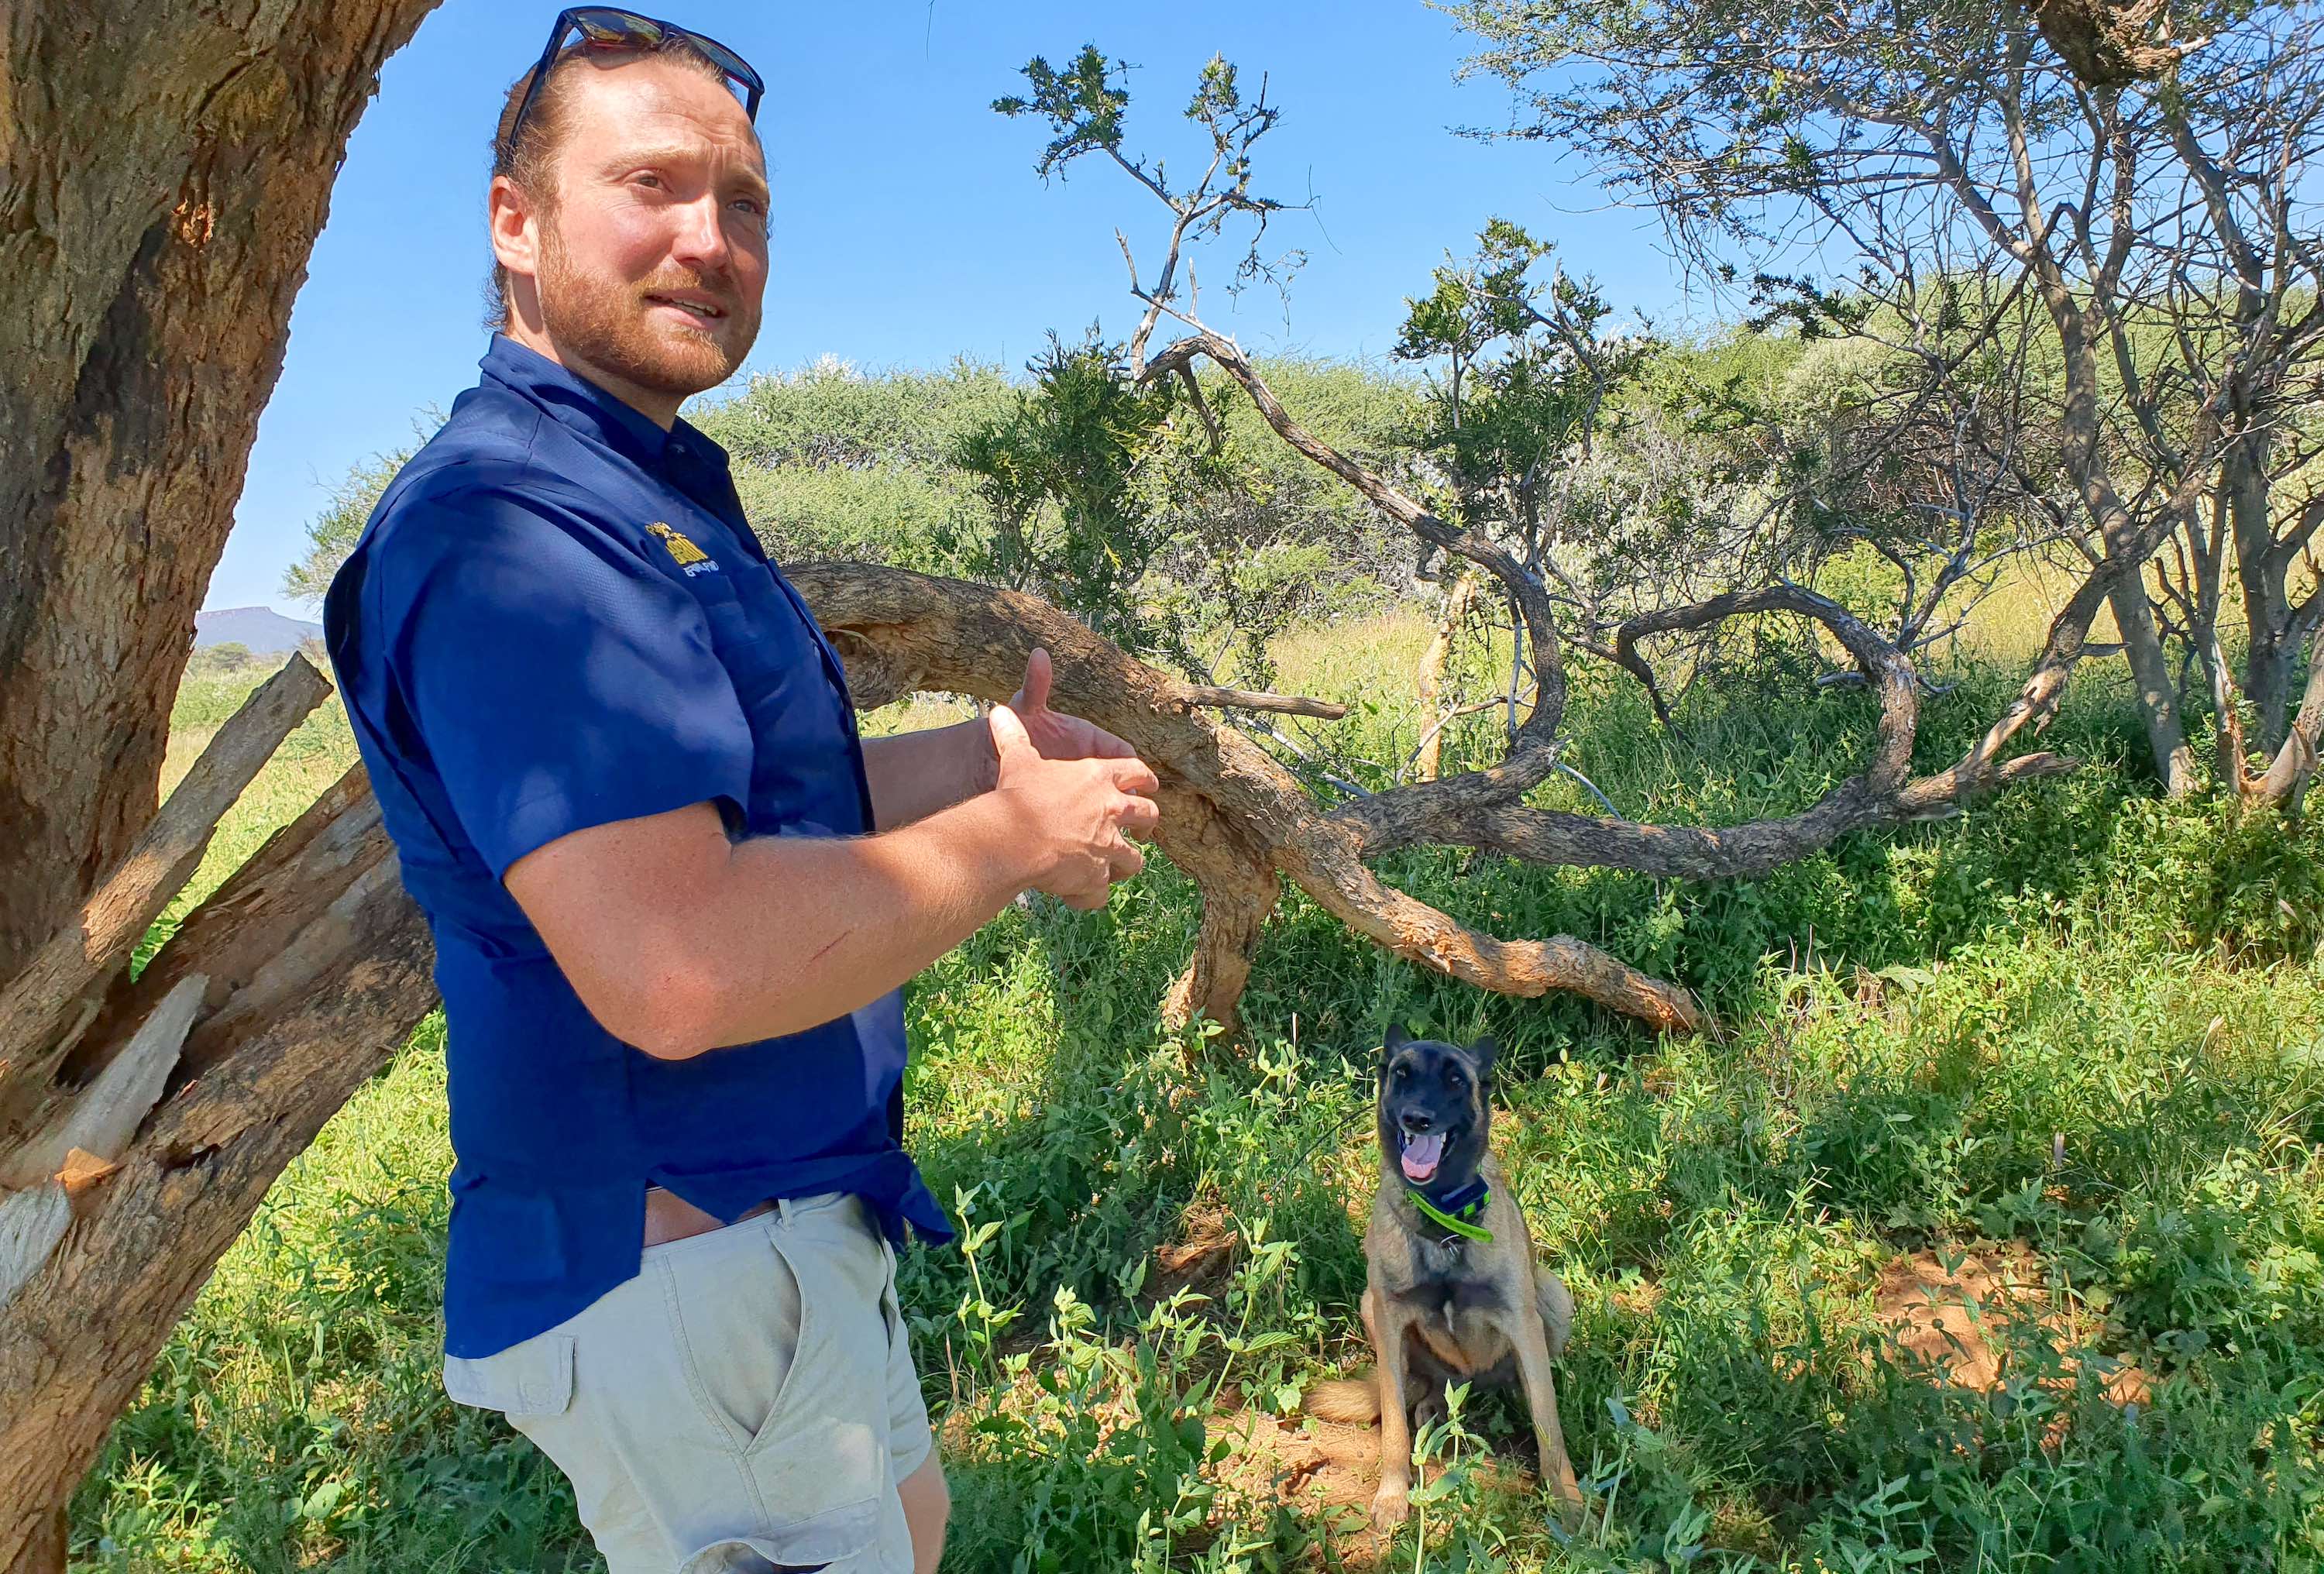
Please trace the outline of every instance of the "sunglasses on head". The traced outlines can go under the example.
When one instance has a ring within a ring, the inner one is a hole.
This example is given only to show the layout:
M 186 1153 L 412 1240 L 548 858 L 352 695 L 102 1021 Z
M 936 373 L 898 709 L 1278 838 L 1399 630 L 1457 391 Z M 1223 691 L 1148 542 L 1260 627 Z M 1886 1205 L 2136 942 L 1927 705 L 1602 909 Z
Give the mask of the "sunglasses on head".
M 576 51 L 653 53 L 679 43 L 689 47 L 716 66 L 742 93 L 746 116 L 753 122 L 763 91 L 762 78 L 739 54 L 714 39 L 675 23 L 611 7 L 577 7 L 560 11 L 505 136 L 508 145 L 514 148 L 525 118 L 568 37 L 577 33 Z

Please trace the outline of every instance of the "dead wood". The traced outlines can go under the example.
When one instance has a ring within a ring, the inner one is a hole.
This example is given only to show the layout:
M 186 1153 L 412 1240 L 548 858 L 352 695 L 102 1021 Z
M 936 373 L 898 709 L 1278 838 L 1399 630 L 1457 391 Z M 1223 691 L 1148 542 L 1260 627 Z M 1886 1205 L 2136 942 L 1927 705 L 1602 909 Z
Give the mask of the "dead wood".
M 1230 1027 L 1261 926 L 1276 898 L 1277 874 L 1287 876 L 1327 911 L 1399 956 L 1479 987 L 1524 998 L 1567 990 L 1665 1029 L 1693 1027 L 1701 1012 L 1686 991 L 1648 977 L 1574 937 L 1507 941 L 1481 934 L 1378 879 L 1363 865 L 1364 847 L 1256 741 L 1187 707 L 1184 684 L 1129 657 L 1052 606 L 1017 593 L 872 566 L 825 564 L 797 568 L 791 576 L 846 660 L 857 704 L 869 708 L 921 688 L 1006 700 L 1035 645 L 1047 646 L 1056 665 L 1056 703 L 1127 739 L 1161 778 L 1163 817 L 1155 840 L 1201 890 L 1205 914 L 1194 956 L 1166 1002 L 1176 1020 L 1202 1014 Z
M 0 1187 L 31 1187 L 60 1175 L 77 1151 L 107 1162 L 125 1149 L 134 1131 L 159 1100 L 201 1004 L 208 979 L 196 972 L 169 992 L 88 1086 L 72 1094 L 45 1127 L 13 1151 L 0 1150 Z
M 1349 712 L 1344 704 L 1303 696 L 1204 686 L 1188 686 L 1181 702 L 1185 708 L 1233 709 L 1295 715 L 1323 720 L 1342 720 Z
M 161 809 L 63 931 L 51 937 L 0 991 L 0 1153 L 25 1128 L 27 1105 L 93 1018 L 114 976 L 126 963 L 135 943 L 198 870 L 218 822 L 292 729 L 330 693 L 330 686 L 303 656 L 294 654 L 285 667 L 255 689 L 216 734 Z
M 139 1026 L 180 987 L 204 999 L 161 1101 L 106 1174 L 101 1164 L 73 1172 L 94 1181 L 75 1202 L 76 1222 L 0 1315 L 0 1570 L 54 1569 L 63 1506 L 179 1319 L 279 1174 L 434 1005 L 430 946 L 422 919 L 402 889 L 375 805 L 358 768 L 271 841 L 182 926 L 135 984 L 120 984 L 88 1040 Z
M 1416 694 L 1425 713 L 1438 712 L 1442 706 L 1443 684 L 1448 663 L 1473 604 L 1479 582 L 1474 571 L 1463 571 L 1448 587 L 1437 623 L 1421 659 L 1416 678 Z M 1416 753 L 1415 778 L 1422 781 L 1435 780 L 1441 773 L 1443 735 L 1446 723 L 1471 706 L 1443 713 L 1429 727 Z

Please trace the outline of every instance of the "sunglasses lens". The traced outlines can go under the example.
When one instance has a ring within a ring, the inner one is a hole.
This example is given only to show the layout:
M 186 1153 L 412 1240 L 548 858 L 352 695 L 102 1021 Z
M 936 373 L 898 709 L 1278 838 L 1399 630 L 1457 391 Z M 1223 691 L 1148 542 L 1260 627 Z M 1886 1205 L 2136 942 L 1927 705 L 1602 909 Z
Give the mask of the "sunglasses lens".
M 563 24 L 579 34 L 576 48 L 658 50 L 675 37 L 681 38 L 720 69 L 754 114 L 755 101 L 763 86 L 755 70 L 731 49 L 698 33 L 616 8 L 581 8 L 564 13 Z
M 755 71 L 730 49 L 699 34 L 691 34 L 691 42 L 726 74 L 746 87 L 755 87 L 760 84 Z
M 613 46 L 655 47 L 663 38 L 662 27 L 650 19 L 610 8 L 586 11 L 576 14 L 572 24 L 580 32 L 586 43 L 602 47 Z

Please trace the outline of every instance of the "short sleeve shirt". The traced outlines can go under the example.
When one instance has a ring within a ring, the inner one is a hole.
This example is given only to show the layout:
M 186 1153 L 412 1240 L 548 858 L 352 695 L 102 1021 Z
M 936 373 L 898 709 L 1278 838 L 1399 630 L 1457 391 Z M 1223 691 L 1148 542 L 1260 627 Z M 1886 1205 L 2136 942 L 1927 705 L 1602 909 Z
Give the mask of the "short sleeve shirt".
M 734 836 L 852 836 L 875 828 L 840 659 L 744 520 L 723 450 L 681 419 L 669 430 L 539 354 L 500 336 L 441 430 L 392 483 L 326 600 L 326 640 L 404 879 L 432 926 L 446 1013 L 455 1174 L 446 1302 L 447 1349 L 480 1357 L 554 1325 L 637 1271 L 645 1183 L 659 1183 L 725 1219 L 767 1198 L 853 1190 L 899 1235 L 905 1220 L 940 1238 L 950 1230 L 899 1144 L 906 1055 L 899 995 L 800 1035 L 663 1062 L 613 1039 L 585 1009 L 501 879 L 516 860 L 576 830 L 709 802 Z

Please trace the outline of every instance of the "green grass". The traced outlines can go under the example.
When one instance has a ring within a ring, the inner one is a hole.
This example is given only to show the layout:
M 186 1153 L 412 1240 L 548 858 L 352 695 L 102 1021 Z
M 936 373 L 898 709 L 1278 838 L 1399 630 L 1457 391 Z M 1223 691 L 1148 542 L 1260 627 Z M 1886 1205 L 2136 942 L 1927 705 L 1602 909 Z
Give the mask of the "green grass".
M 2117 681 L 2093 668 L 2045 741 L 2093 763 L 1941 824 L 1853 838 L 1756 883 L 1697 886 L 1415 851 L 1383 866 L 1406 889 L 1500 934 L 1576 933 L 1699 990 L 1720 1026 L 1665 1043 L 1574 1002 L 1489 998 L 1394 962 L 1295 897 L 1263 941 L 1239 1054 L 1169 1041 L 1154 1014 L 1197 917 L 1191 886 L 1159 861 L 1101 916 L 1012 907 L 913 990 L 909 1138 L 941 1197 L 964 1199 L 973 1252 L 915 1253 L 903 1277 L 916 1348 L 955 1487 L 952 1570 L 1366 1567 L 1374 1552 L 1347 1508 L 1270 1489 L 1301 1383 L 1360 1361 L 1358 1221 L 1370 1184 L 1366 1061 L 1388 1023 L 1505 1044 L 1498 1137 L 1537 1241 L 1575 1289 L 1577 1330 L 1558 1373 L 1568 1438 L 1594 1503 L 1582 1533 L 1562 1537 L 1529 1478 L 1475 1468 L 1475 1437 L 1526 1463 L 1513 1406 L 1472 1399 L 1430 1478 L 1433 1501 L 1380 1562 L 1394 1569 L 2313 1569 L 2324 1565 L 2324 835 L 2152 800 Z M 558 1476 L 499 1422 L 445 1402 L 436 1381 L 447 1146 L 440 1026 L 431 1023 L 284 1176 L 178 1332 L 74 1506 L 74 1558 L 86 1568 L 495 1569 L 595 1567 Z M 1633 692 L 1587 676 L 1576 686 L 1572 759 L 1629 815 L 1712 823 L 1802 806 L 1860 758 L 1871 712 L 1860 695 L 1813 696 L 1777 653 L 1690 695 L 1680 743 L 1655 730 Z M 1891 1342 L 1880 1309 L 1883 1269 L 2004 1244 L 2042 1286 L 2054 1331 L 1991 1315 L 2003 1379 L 1990 1394 L 1955 1385 Z M 1404 757 L 1419 735 L 1408 677 L 1425 630 L 1396 620 L 1285 641 L 1282 686 L 1363 701 L 1350 723 L 1301 732 L 1360 778 Z M 251 789 L 202 874 L 204 888 L 350 759 L 343 718 L 327 710 Z M 1971 667 L 1924 717 L 1923 765 L 1949 759 L 2015 683 L 2008 668 Z M 1157 1247 L 1231 1228 L 1242 1243 L 1231 1271 L 1164 1296 Z M 188 686 L 172 760 L 227 712 L 247 676 Z M 1490 713 L 1455 732 L 1447 766 L 1489 751 Z M 2118 1408 L 2107 1376 L 2127 1365 L 2152 1393 Z M 1541 802 L 1586 803 L 1562 781 Z

